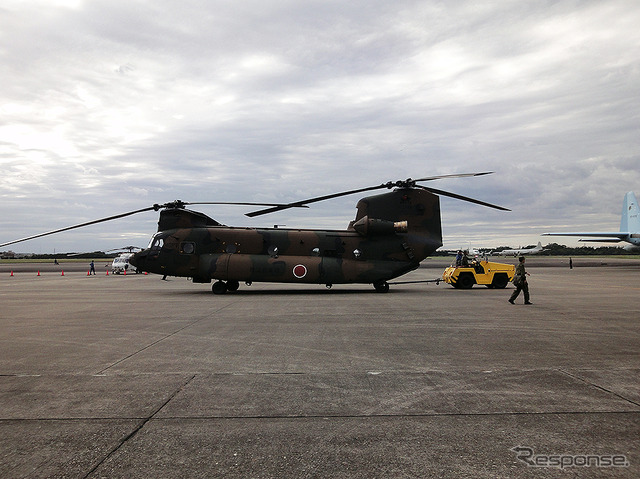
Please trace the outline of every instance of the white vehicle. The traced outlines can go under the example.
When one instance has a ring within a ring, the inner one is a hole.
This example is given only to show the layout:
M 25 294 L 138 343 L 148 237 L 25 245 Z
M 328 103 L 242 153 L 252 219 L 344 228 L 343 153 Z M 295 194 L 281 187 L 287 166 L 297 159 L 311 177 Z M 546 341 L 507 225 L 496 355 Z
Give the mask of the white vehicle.
M 131 271 L 138 272 L 134 267 L 130 265 L 129 260 L 135 253 L 121 253 L 114 259 L 111 266 L 111 270 L 112 274 L 126 274 L 131 268 Z

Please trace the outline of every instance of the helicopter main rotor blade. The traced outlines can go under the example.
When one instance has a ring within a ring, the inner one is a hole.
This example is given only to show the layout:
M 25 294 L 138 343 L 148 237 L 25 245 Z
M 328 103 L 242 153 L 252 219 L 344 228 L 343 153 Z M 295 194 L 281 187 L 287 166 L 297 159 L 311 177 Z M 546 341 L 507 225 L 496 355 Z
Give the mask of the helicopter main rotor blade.
M 468 197 L 445 191 L 425 186 L 417 185 L 417 187 L 430 192 L 437 195 L 446 196 L 460 200 L 465 201 L 484 206 L 504 211 L 511 211 L 510 209 L 489 203 L 483 201 Z
M 362 188 L 308 199 L 277 206 L 270 208 L 255 211 L 244 214 L 249 217 L 253 217 L 271 213 L 294 207 L 300 207 L 308 204 L 353 194 L 385 188 L 390 189 L 394 187 L 403 187 L 408 188 L 417 186 L 415 182 L 428 181 L 447 178 L 468 177 L 481 176 L 491 174 L 494 172 L 482 172 L 478 173 L 471 173 L 442 175 L 429 177 L 418 179 L 413 179 L 401 180 L 394 182 L 388 182 L 380 185 Z
M 277 203 L 271 203 L 249 202 L 184 202 L 183 205 L 230 205 L 253 206 L 264 206 L 275 207 L 280 206 L 295 207 L 308 208 L 307 206 L 301 205 L 297 205 L 289 206 L 289 204 Z
M 176 200 L 171 202 L 162 204 L 155 204 L 152 206 L 124 213 L 103 218 L 50 231 L 15 240 L 0 244 L 1 247 L 34 239 L 58 233 L 75 229 L 121 218 L 148 211 L 158 211 L 164 208 L 176 208 L 180 209 L 185 207 L 185 205 L 197 205 L 201 204 L 220 205 L 233 205 L 256 206 L 268 206 L 273 207 L 286 205 L 275 203 L 236 202 L 184 202 L 180 200 Z M 295 206 L 297 207 L 308 208 L 303 205 Z
M 305 207 L 305 205 L 334 198 L 372 190 L 385 188 L 389 187 L 385 184 L 348 191 L 303 200 L 287 204 L 283 204 L 269 208 L 246 213 L 245 216 L 252 217 L 258 216 L 271 213 L 278 211 L 295 207 Z
M 143 250 L 144 249 L 143 247 L 133 246 L 126 246 L 124 247 L 111 249 L 109 250 L 105 250 L 105 253 L 116 252 L 122 252 L 126 250 L 130 251 L 131 252 L 135 249 L 139 250 Z
M 117 219 L 143 212 L 155 210 L 157 205 L 154 206 L 132 211 L 87 222 L 54 230 L 38 234 L 23 238 L 0 244 L 1 247 L 33 239 L 50 235 L 57 233 L 66 231 L 87 226 Z
M 442 175 L 429 177 L 417 179 L 411 181 L 417 182 L 421 182 L 449 178 L 473 177 L 488 175 L 495 172 L 481 172 L 479 173 L 474 173 L 456 174 Z

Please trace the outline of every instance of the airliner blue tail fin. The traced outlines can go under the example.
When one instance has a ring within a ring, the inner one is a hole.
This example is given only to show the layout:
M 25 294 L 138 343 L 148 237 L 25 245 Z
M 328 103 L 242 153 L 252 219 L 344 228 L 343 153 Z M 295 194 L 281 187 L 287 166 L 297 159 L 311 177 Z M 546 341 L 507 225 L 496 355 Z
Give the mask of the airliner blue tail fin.
M 640 222 L 639 209 L 636 197 L 632 191 L 629 191 L 625 196 L 623 203 L 620 228 L 620 232 L 627 232 L 636 233 L 640 232 Z

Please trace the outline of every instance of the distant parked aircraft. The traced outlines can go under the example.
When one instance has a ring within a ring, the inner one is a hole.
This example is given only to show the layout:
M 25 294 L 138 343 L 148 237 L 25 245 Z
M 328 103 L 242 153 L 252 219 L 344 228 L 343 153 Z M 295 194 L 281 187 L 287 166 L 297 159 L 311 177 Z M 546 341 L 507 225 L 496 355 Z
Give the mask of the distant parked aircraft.
M 536 247 L 530 248 L 512 249 L 508 249 L 497 252 L 491 253 L 495 255 L 506 256 L 517 256 L 529 254 L 537 254 L 544 250 L 544 249 L 539 241 Z
M 454 250 L 438 250 L 444 252 L 445 252 L 450 255 L 457 255 L 458 251 L 461 251 L 466 252 L 468 257 L 478 256 L 482 255 L 482 252 L 475 248 L 467 247 L 469 248 L 461 248 Z
M 630 251 L 637 250 L 640 246 L 640 224 L 639 209 L 636 197 L 632 191 L 628 191 L 625 196 L 623 202 L 620 227 L 620 232 L 588 232 L 542 233 L 546 236 L 577 236 L 592 237 L 587 239 L 581 239 L 578 241 L 589 242 L 611 242 L 615 243 L 622 242 L 630 243 L 623 248 Z

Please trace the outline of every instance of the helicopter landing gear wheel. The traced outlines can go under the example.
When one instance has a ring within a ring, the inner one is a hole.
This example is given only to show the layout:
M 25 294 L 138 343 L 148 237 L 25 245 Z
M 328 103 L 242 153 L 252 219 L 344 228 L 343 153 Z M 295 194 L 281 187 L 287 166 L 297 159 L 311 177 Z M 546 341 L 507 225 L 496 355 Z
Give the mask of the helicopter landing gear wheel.
M 216 281 L 212 286 L 212 292 L 215 294 L 222 294 L 226 293 L 227 289 L 227 285 L 225 282 L 221 281 Z
M 232 292 L 234 292 L 238 290 L 239 286 L 239 282 L 234 280 L 229 280 L 226 285 L 226 287 L 227 291 Z
M 387 293 L 389 290 L 389 284 L 385 281 L 381 281 L 374 283 L 374 287 L 377 293 Z

